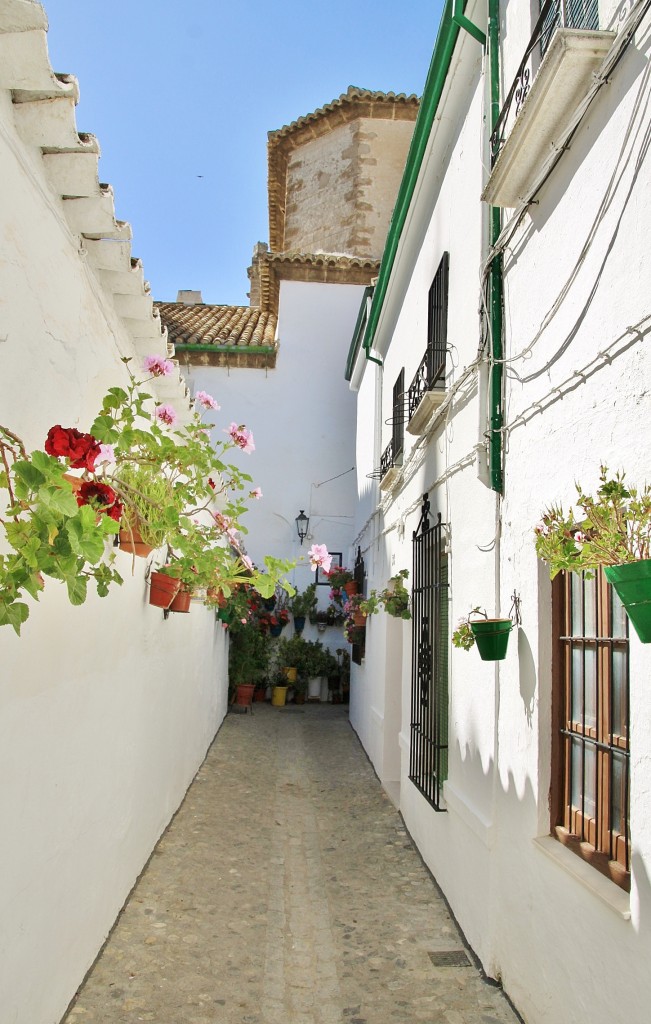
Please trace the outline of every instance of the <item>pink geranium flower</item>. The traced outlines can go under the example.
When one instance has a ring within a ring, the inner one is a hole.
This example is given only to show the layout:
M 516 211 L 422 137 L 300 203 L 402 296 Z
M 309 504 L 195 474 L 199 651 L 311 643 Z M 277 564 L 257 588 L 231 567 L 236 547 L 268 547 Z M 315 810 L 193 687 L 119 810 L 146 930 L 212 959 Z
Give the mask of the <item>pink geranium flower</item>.
M 307 553 L 310 560 L 310 565 L 311 569 L 316 570 L 319 566 L 327 573 L 330 569 L 332 560 L 332 556 L 328 552 L 326 545 L 320 544 L 313 544 Z
M 115 462 L 115 454 L 113 445 L 101 443 L 100 446 L 100 451 L 95 460 L 95 467 L 104 464 L 111 464 Z
M 257 487 L 250 491 L 249 497 L 258 500 L 262 498 L 262 491 L 260 487 Z
M 241 448 L 244 452 L 249 453 L 255 450 L 255 446 L 252 433 L 243 426 L 245 425 L 239 425 L 234 422 L 232 422 L 229 428 L 225 432 L 229 434 L 235 445 Z
M 195 402 L 196 402 L 206 409 L 219 410 L 220 406 L 213 397 L 204 391 L 201 390 L 196 392 L 195 397 Z
M 168 376 L 174 372 L 174 366 L 173 362 L 158 355 L 150 355 L 145 357 L 144 362 L 144 369 L 155 377 Z
M 161 422 L 172 427 L 176 422 L 177 418 L 177 413 L 171 405 L 165 404 L 156 408 L 155 413 L 156 418 Z

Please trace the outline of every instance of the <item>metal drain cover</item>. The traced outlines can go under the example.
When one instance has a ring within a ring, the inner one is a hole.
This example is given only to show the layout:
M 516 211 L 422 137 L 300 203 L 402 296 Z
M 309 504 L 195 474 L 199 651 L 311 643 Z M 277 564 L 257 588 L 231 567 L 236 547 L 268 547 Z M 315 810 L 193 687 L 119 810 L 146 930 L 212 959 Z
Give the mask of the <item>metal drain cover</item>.
M 435 967 L 455 967 L 470 966 L 470 962 L 464 950 L 455 950 L 429 952 L 429 957 Z

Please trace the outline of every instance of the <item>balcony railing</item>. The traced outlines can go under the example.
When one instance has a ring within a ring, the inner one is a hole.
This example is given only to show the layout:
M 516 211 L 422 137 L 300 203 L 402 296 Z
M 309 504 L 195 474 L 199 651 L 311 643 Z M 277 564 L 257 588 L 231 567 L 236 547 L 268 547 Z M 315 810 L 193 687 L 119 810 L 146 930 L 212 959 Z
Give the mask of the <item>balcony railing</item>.
M 394 451 L 394 443 L 392 438 L 381 456 L 380 469 L 380 477 L 383 478 L 389 470 L 393 468 L 396 464 L 396 454 Z
M 596 0 L 546 0 L 542 3 L 540 14 L 534 27 L 532 35 L 500 113 L 490 140 L 492 159 L 494 163 L 528 94 L 541 62 L 557 29 L 561 28 L 582 29 L 594 31 L 598 29 L 598 5 Z
M 409 421 L 413 418 L 420 405 L 424 395 L 436 387 L 443 389 L 444 383 L 446 350 L 444 345 L 440 347 L 428 347 L 408 390 L 408 411 Z

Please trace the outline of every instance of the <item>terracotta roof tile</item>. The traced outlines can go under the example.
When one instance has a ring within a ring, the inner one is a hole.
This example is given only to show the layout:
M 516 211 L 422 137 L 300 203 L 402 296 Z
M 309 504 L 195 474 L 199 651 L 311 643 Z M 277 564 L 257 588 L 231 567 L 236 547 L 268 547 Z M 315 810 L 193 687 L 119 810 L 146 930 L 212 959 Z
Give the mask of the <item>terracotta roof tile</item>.
M 263 353 L 254 353 L 252 349 L 267 348 L 269 356 L 275 356 L 277 348 L 276 338 L 277 318 L 275 314 L 256 307 L 197 304 L 191 305 L 175 302 L 158 302 L 154 305 L 159 311 L 162 323 L 167 327 L 170 342 L 176 346 L 190 345 L 195 346 L 205 346 L 207 354 L 217 355 L 221 352 L 237 356 L 237 349 L 244 356 L 249 356 L 253 359 L 241 365 L 257 365 L 256 354 L 263 360 L 269 358 Z
M 336 123 L 343 123 L 347 118 L 347 107 L 354 108 L 355 116 L 373 117 L 375 104 L 382 110 L 380 116 L 386 117 L 386 106 L 391 103 L 397 108 L 413 108 L 410 119 L 415 119 L 419 104 L 419 97 L 413 94 L 373 91 L 349 85 L 348 91 L 331 102 L 277 130 L 268 133 L 269 141 L 273 142 L 315 123 L 325 117 L 330 117 Z M 338 114 L 344 115 L 338 120 Z

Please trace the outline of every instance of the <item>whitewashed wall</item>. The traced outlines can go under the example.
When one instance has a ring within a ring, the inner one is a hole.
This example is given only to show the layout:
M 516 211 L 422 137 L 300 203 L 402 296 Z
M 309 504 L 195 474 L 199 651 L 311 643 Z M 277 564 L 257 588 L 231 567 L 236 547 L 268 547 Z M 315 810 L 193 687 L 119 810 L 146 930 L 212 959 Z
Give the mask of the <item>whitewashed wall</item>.
M 1 1024 L 51 1024 L 59 1019 L 93 961 L 125 899 L 196 772 L 226 710 L 226 645 L 212 613 L 196 604 L 189 615 L 164 616 L 148 604 L 144 562 L 138 559 L 132 576 L 129 556 L 117 555 L 126 582 L 101 601 L 93 594 L 80 609 L 69 605 L 62 586 L 49 580 L 19 639 L 8 626 L 0 630 L 0 1013 Z M 18 133 L 9 88 L 0 88 L 0 419 L 23 438 L 28 448 L 42 447 L 51 424 L 88 429 L 106 387 L 125 382 L 121 356 L 135 355 L 133 338 L 82 250 L 92 247 L 72 231 L 61 201 L 45 172 L 41 150 Z M 33 73 L 48 85 L 43 55 L 20 83 L 29 87 Z M 133 329 L 156 336 L 156 323 L 143 321 Z M 167 351 L 158 327 L 158 353 Z
M 234 460 L 254 477 L 252 485 L 261 486 L 263 499 L 252 503 L 242 522 L 250 531 L 243 539 L 250 556 L 259 565 L 265 553 L 284 558 L 303 559 L 289 577 L 301 591 L 315 579 L 304 556 L 312 543 L 325 543 L 329 550 L 343 552 L 344 562 L 350 562 L 356 494 L 355 453 L 355 402 L 344 380 L 343 369 L 363 290 L 362 286 L 281 282 L 278 333 L 280 346 L 275 370 L 262 370 L 186 366 L 183 372 L 193 392 L 206 389 L 221 404 L 220 421 L 244 423 L 253 433 L 256 450 L 250 455 L 235 453 Z M 302 508 L 310 518 L 309 535 L 300 546 L 294 520 Z M 330 627 L 319 637 L 331 650 L 342 645 L 341 630 Z M 320 608 L 327 608 L 329 587 L 317 587 Z M 316 628 L 306 625 L 305 639 L 317 638 Z M 220 437 L 221 424 L 214 436 Z
M 483 365 L 419 451 L 407 433 L 403 484 L 393 497 L 380 498 L 376 516 L 360 515 L 356 520 L 372 586 L 382 586 L 390 564 L 411 566 L 411 532 L 417 526 L 423 490 L 450 527 L 450 626 L 477 604 L 507 616 L 514 589 L 522 599 L 523 627 L 512 635 L 505 663 L 482 663 L 477 655 L 450 648 L 449 777 L 443 791 L 447 813 L 435 814 L 408 779 L 410 703 L 409 639 L 403 646 L 400 808 L 411 833 L 487 972 L 500 979 L 528 1024 L 646 1021 L 651 990 L 646 966 L 651 952 L 651 870 L 649 697 L 647 691 L 651 653 L 633 637 L 631 641 L 631 702 L 633 867 L 631 897 L 550 838 L 549 802 L 551 730 L 549 580 L 535 556 L 533 529 L 546 503 L 573 500 L 577 478 L 588 488 L 596 485 L 600 460 L 626 471 L 632 481 L 650 480 L 648 398 L 651 370 L 646 344 L 651 323 L 648 301 L 650 198 L 645 120 L 649 97 L 648 27 L 623 59 L 506 254 L 505 320 L 508 364 L 505 496 L 497 522 L 498 501 L 486 485 L 485 460 L 474 453 L 486 430 L 486 371 Z M 470 42 L 461 36 L 390 283 L 375 343 L 383 357 L 383 403 L 374 414 L 384 433 L 373 453 L 369 434 L 364 449 L 371 465 L 389 440 L 390 390 L 402 364 L 408 386 L 425 346 L 427 293 L 443 249 L 450 250 L 449 388 L 476 356 L 478 341 L 478 285 L 485 244 L 482 240 L 482 82 L 472 78 Z M 392 789 L 383 761 L 384 710 L 390 672 L 383 668 L 384 638 L 374 622 L 368 627 L 366 663 L 353 671 L 350 716 L 382 780 Z M 363 430 L 375 397 L 376 367 L 368 363 L 358 391 L 358 429 Z M 568 293 L 527 359 L 514 358 L 529 344 L 565 284 Z M 554 401 L 554 386 L 566 393 Z

